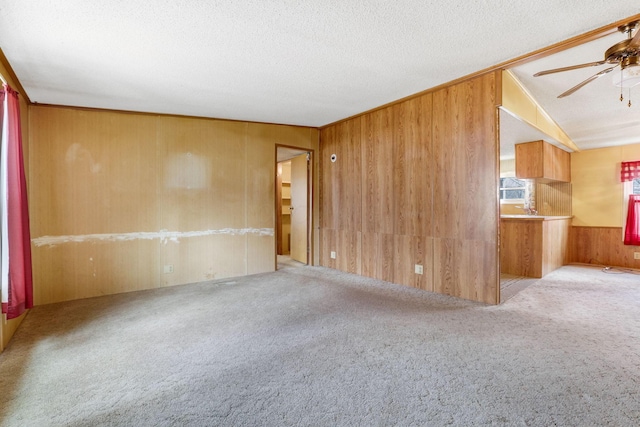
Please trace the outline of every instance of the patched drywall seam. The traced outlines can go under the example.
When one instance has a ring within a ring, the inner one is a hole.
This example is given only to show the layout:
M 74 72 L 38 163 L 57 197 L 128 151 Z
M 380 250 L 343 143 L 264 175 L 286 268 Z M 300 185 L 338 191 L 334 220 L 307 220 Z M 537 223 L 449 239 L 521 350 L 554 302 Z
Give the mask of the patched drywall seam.
M 200 237 L 218 235 L 224 235 L 241 236 L 246 235 L 269 236 L 274 236 L 274 228 L 244 228 L 240 229 L 228 228 L 215 230 L 189 231 L 185 232 L 162 230 L 155 232 L 110 233 L 100 234 L 71 235 L 55 236 L 44 236 L 32 239 L 33 244 L 37 247 L 48 246 L 55 246 L 68 243 L 78 243 L 89 242 L 93 243 L 102 242 L 113 242 L 139 240 L 149 240 L 158 239 L 166 245 L 169 241 L 179 243 L 179 240 L 183 238 Z

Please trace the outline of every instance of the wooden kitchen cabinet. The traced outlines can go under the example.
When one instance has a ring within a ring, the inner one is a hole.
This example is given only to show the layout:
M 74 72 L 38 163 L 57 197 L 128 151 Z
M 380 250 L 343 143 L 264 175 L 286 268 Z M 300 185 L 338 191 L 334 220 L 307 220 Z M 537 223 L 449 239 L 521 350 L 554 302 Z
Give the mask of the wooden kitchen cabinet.
M 567 182 L 571 182 L 571 154 L 544 141 L 540 140 L 515 145 L 516 174 L 516 178 L 548 180 Z
M 500 272 L 513 275 L 540 278 L 568 262 L 568 239 L 571 222 L 571 216 L 537 216 L 515 215 L 502 215 L 500 222 Z

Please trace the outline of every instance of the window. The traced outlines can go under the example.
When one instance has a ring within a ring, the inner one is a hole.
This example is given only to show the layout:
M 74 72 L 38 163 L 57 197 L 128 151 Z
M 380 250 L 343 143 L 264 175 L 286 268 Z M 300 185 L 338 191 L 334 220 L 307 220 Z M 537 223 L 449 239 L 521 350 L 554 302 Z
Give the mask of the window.
M 631 162 L 622 162 L 621 167 L 621 181 L 624 185 L 624 197 L 623 222 L 624 226 L 623 231 L 624 245 L 640 246 L 640 161 L 633 161 Z
M 514 177 L 505 177 L 500 179 L 500 200 L 505 201 L 522 202 L 525 197 L 525 181 Z

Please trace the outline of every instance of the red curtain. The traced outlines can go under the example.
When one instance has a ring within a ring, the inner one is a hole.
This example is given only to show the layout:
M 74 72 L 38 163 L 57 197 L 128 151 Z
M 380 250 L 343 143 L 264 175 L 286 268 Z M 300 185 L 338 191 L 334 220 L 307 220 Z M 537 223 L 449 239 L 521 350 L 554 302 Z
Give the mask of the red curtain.
M 624 242 L 625 245 L 633 245 L 640 246 L 640 195 L 630 195 L 629 198 L 628 211 Z
M 16 318 L 33 305 L 32 270 L 29 219 L 28 213 L 27 194 L 23 157 L 19 102 L 18 93 L 5 84 L 0 95 L 0 100 L 7 111 L 3 116 L 6 120 L 3 134 L 5 138 L 2 142 L 7 163 L 3 162 L 6 187 L 6 199 L 2 201 L 2 206 L 6 211 L 8 238 L 8 272 L 2 272 L 3 276 L 8 277 L 8 295 L 3 297 L 2 312 L 7 314 L 7 319 Z
M 631 162 L 622 162 L 621 167 L 621 182 L 625 182 L 634 180 L 636 178 L 640 178 L 640 161 L 633 161 Z

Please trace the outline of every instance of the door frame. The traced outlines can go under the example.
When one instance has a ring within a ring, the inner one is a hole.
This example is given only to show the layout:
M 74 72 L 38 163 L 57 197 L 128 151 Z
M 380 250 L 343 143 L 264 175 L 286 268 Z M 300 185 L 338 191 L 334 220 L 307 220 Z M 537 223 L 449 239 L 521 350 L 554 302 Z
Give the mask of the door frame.
M 278 197 L 282 197 L 278 189 L 278 163 L 290 160 L 294 157 L 305 153 L 309 153 L 309 158 L 307 170 L 307 218 L 306 222 L 307 246 L 307 265 L 313 265 L 314 254 L 313 229 L 313 189 L 314 170 L 313 166 L 315 157 L 315 149 L 281 144 L 275 144 L 274 191 L 274 208 L 275 212 L 274 223 L 274 270 L 277 270 L 277 246 L 279 237 L 278 234 L 278 218 L 281 214 L 278 210 Z M 284 154 L 285 158 L 278 159 L 279 148 L 292 154 Z

